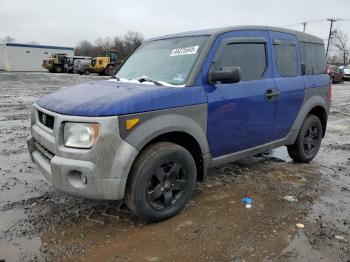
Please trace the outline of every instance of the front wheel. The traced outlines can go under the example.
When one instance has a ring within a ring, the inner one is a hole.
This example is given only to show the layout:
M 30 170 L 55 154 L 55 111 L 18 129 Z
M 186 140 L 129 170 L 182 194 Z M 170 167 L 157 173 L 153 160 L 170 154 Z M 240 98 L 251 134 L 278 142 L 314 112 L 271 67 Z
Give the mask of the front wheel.
M 59 65 L 56 65 L 55 68 L 55 72 L 58 73 L 62 73 L 63 71 L 63 67 Z
M 298 162 L 307 163 L 311 161 L 317 154 L 319 150 L 321 143 L 323 131 L 321 121 L 317 116 L 313 115 L 309 115 L 305 120 L 300 130 L 297 138 L 294 144 L 287 147 L 289 156 L 295 161 Z
M 110 65 L 106 67 L 105 72 L 106 75 L 111 76 L 115 73 L 115 67 L 111 65 Z
M 136 160 L 131 171 L 126 190 L 126 201 L 128 206 L 137 216 L 146 221 L 153 222 L 164 220 L 177 214 L 181 211 L 192 196 L 195 187 L 196 179 L 196 166 L 192 155 L 184 148 L 176 144 L 165 142 L 159 142 L 150 145 L 144 149 Z

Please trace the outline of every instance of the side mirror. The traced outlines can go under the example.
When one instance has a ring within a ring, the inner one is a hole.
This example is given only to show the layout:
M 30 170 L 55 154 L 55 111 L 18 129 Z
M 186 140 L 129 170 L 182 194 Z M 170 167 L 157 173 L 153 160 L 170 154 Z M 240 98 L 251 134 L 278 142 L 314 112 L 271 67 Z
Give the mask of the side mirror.
M 209 82 L 213 84 L 220 82 L 225 84 L 232 83 L 237 83 L 241 81 L 241 70 L 239 66 L 235 66 L 231 67 L 224 67 L 218 70 L 212 71 L 209 74 Z

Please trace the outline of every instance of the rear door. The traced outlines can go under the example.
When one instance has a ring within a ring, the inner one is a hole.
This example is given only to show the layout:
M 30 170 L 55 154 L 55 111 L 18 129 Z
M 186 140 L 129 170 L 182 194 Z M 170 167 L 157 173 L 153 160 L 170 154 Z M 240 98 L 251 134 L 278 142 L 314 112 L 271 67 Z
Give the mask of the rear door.
M 294 35 L 286 33 L 269 31 L 273 50 L 272 55 L 275 80 L 278 93 L 276 115 L 272 135 L 273 140 L 284 138 L 288 133 L 292 126 L 302 105 L 304 97 L 304 83 L 301 74 L 299 43 L 297 37 Z
M 275 111 L 276 101 L 273 95 L 276 91 L 276 86 L 272 74 L 269 38 L 268 32 L 260 30 L 249 30 L 226 33 L 216 39 L 203 67 L 205 88 L 207 92 L 208 102 L 208 140 L 213 158 L 249 148 L 269 142 L 271 138 Z M 238 83 L 223 84 L 223 83 L 210 84 L 208 80 L 208 71 L 230 66 L 240 66 L 242 74 L 242 80 Z

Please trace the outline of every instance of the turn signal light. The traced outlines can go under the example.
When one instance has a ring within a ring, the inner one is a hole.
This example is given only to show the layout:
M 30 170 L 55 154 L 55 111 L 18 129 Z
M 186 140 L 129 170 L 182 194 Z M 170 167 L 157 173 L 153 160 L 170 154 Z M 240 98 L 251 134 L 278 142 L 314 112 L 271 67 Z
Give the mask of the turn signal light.
M 139 123 L 140 119 L 138 118 L 132 118 L 134 119 L 130 119 L 126 120 L 126 130 L 130 130 L 131 129 L 138 123 Z

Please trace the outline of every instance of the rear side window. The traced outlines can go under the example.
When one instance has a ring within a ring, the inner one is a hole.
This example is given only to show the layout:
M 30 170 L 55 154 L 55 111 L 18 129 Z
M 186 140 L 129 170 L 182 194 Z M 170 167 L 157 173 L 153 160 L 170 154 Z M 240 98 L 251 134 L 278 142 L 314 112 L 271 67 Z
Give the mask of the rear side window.
M 297 74 L 297 59 L 296 46 L 291 43 L 283 42 L 277 42 L 279 43 L 274 42 L 275 57 L 275 61 L 277 68 L 279 72 L 282 77 L 287 77 L 296 76 Z
M 216 71 L 217 70 L 224 67 L 240 66 L 242 75 L 242 80 L 256 80 L 262 78 L 266 69 L 267 64 L 266 59 L 266 50 L 265 43 L 232 43 L 227 45 L 221 50 L 219 50 L 219 56 L 214 66 Z
M 305 70 L 304 75 L 322 74 L 326 73 L 326 59 L 325 54 L 324 45 L 312 43 L 304 42 L 300 42 L 301 48 L 301 63 L 304 64 Z

